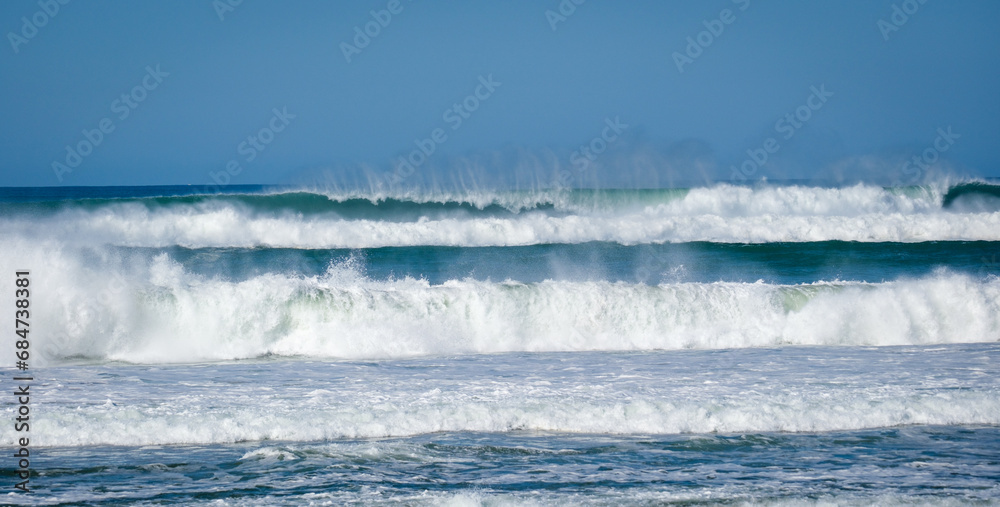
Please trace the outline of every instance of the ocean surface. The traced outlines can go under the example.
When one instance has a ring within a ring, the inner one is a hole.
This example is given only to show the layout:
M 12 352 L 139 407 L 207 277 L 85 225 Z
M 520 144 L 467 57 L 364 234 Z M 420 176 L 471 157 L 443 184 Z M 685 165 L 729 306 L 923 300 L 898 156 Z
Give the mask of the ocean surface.
M 996 182 L 970 181 L 910 186 L 717 185 L 687 189 L 355 192 L 294 187 L 234 186 L 206 195 L 196 187 L 104 187 L 0 188 L 0 312 L 14 317 L 17 270 L 30 270 L 30 355 L 26 371 L 15 368 L 15 319 L 5 319 L 0 363 L 2 504 L 421 505 L 1000 505 L 1000 188 Z M 16 431 L 18 377 L 30 375 L 30 431 Z M 30 437 L 30 493 L 17 490 L 19 438 Z

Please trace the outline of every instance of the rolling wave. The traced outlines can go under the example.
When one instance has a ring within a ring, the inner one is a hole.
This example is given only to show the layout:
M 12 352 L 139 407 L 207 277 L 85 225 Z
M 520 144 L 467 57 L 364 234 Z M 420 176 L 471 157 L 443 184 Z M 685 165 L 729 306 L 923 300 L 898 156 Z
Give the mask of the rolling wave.
M 141 247 L 192 247 L 368 248 L 390 246 L 504 246 L 601 241 L 631 244 L 698 241 L 736 243 L 826 241 L 909 242 L 944 240 L 1000 240 L 1000 211 L 951 212 L 942 208 L 942 192 L 930 187 L 895 189 L 860 185 L 845 188 L 789 187 L 774 186 L 754 188 L 722 185 L 684 190 L 614 191 L 568 191 L 560 195 L 539 193 L 472 194 L 463 200 L 431 195 L 383 201 L 300 192 L 265 195 L 219 195 L 6 203 L 0 229 L 8 234 L 27 237 L 55 236 L 70 242 Z
M 77 360 L 158 363 L 229 360 L 273 356 L 364 359 L 509 352 L 736 348 L 787 345 L 894 345 L 997 341 L 1000 336 L 1000 280 L 943 272 L 920 278 L 882 283 L 824 282 L 796 285 L 736 282 L 640 284 L 600 281 L 576 282 L 548 280 L 534 283 L 449 280 L 438 285 L 411 278 L 377 281 L 365 278 L 351 262 L 333 265 L 321 276 L 265 274 L 237 282 L 192 274 L 163 253 L 129 274 L 112 274 L 86 267 L 73 258 L 52 258 L 36 271 L 36 291 L 51 295 L 37 302 L 33 314 L 40 337 L 33 343 L 54 363 Z
M 1000 185 L 991 184 L 983 182 L 969 182 L 956 185 L 948 189 L 942 199 L 942 207 L 947 208 L 961 208 L 982 211 L 1000 211 Z
M 945 183 L 924 186 L 884 187 L 858 184 L 852 187 L 821 187 L 769 185 L 750 187 L 723 184 L 707 187 L 650 189 L 571 189 L 432 191 L 337 191 L 272 187 L 239 187 L 228 193 L 195 193 L 186 187 L 155 187 L 159 192 L 146 191 L 154 195 L 135 195 L 109 191 L 106 197 L 83 196 L 73 192 L 22 193 L 0 188 L 0 210 L 10 213 L 44 214 L 75 209 L 90 211 L 121 207 L 144 208 L 151 211 L 167 208 L 190 208 L 196 210 L 220 206 L 238 207 L 258 215 L 290 213 L 304 215 L 329 214 L 344 218 L 403 219 L 415 215 L 460 211 L 488 215 L 543 210 L 576 213 L 597 212 L 602 213 L 670 204 L 677 213 L 714 213 L 732 215 L 761 214 L 817 214 L 928 210 L 952 206 L 957 199 L 969 195 L 999 195 L 1000 185 L 983 182 L 968 182 L 952 185 Z

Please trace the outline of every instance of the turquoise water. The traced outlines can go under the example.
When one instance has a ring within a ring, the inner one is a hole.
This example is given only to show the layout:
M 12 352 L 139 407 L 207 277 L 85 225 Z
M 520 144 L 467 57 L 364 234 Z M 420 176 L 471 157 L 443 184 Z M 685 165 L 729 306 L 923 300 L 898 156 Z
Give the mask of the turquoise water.
M 990 185 L 816 187 L 776 184 L 663 190 L 414 192 L 391 194 L 234 186 L 225 194 L 203 195 L 193 187 L 0 189 L 0 261 L 12 289 L 15 269 L 31 270 L 31 494 L 2 490 L 0 502 L 15 504 L 467 505 L 772 504 L 995 504 L 1000 496 L 1000 212 Z M 0 438 L 8 451 L 22 434 L 3 423 Z M 0 382 L 13 383 L 13 356 L 8 353 Z M 6 457 L 0 469 L 11 480 L 17 463 Z M 2 417 L 12 421 L 16 410 L 9 396 Z M 14 308 L 12 294 L 3 291 L 0 307 Z

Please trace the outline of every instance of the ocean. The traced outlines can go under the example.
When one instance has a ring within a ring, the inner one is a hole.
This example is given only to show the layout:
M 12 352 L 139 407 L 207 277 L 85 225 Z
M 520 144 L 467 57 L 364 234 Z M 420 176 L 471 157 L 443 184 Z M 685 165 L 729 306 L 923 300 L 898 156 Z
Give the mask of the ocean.
M 313 505 L 984 505 L 1000 503 L 1000 186 L 991 181 L 958 181 L 905 187 L 808 185 L 789 182 L 665 189 L 445 190 L 348 191 L 328 188 L 232 185 L 209 195 L 196 186 L 0 188 L 0 306 L 8 317 L 2 346 L 1 503 L 16 505 L 112 504 Z

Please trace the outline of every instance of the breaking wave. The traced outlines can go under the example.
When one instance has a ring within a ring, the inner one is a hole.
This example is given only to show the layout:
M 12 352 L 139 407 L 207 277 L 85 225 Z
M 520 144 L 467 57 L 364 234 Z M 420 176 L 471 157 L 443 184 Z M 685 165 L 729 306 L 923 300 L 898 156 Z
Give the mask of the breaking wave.
M 52 361 L 87 360 L 144 363 L 219 361 L 266 356 L 287 356 L 362 359 L 505 352 L 735 348 L 786 345 L 897 345 L 996 341 L 1000 336 L 1000 281 L 994 276 L 979 278 L 942 271 L 921 278 L 875 283 L 829 281 L 794 285 L 734 282 L 641 284 L 603 281 L 498 282 L 456 278 L 436 285 L 420 279 L 370 280 L 350 261 L 333 265 L 323 275 L 265 274 L 237 282 L 190 273 L 164 253 L 145 264 L 133 262 L 129 272 L 112 272 L 86 267 L 72 255 L 57 256 L 33 275 L 39 297 L 33 312 L 38 336 L 33 343 Z
M 327 194 L 300 191 L 264 194 L 187 195 L 162 197 L 84 199 L 3 202 L 0 230 L 22 237 L 57 236 L 69 242 L 144 247 L 271 247 L 311 249 L 433 245 L 454 246 L 504 246 L 602 241 L 629 244 L 699 241 L 741 243 L 828 241 L 903 242 L 962 240 L 1000 241 L 1000 211 L 955 204 L 955 193 L 980 195 L 983 189 L 959 191 L 945 186 L 890 188 L 861 185 L 843 188 L 788 186 L 743 187 L 724 185 L 703 188 L 642 190 L 592 190 L 392 195 Z

